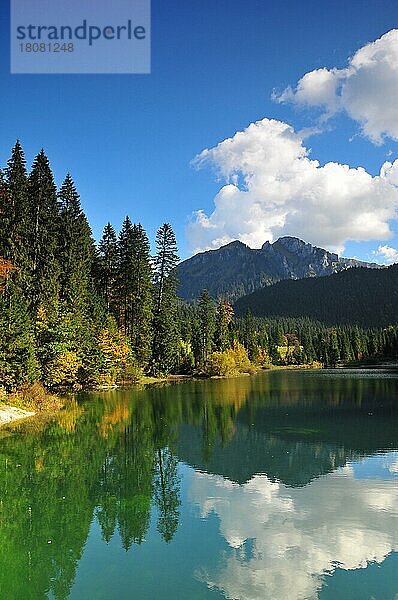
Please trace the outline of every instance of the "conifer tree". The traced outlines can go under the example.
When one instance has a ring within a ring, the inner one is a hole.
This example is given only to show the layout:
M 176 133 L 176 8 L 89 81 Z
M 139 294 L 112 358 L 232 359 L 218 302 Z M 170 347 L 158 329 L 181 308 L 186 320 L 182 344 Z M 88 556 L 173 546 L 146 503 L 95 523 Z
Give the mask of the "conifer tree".
M 154 490 L 154 497 L 155 503 L 158 509 L 158 530 L 166 543 L 170 543 L 174 536 L 178 526 L 180 513 L 179 508 L 181 503 L 180 498 L 180 482 L 177 470 L 177 460 L 169 447 L 157 450 L 156 461 L 156 472 Z
M 118 249 L 116 233 L 112 225 L 108 222 L 103 231 L 102 237 L 98 245 L 99 257 L 99 265 L 98 274 L 99 280 L 98 285 L 101 294 L 104 300 L 107 311 L 116 314 L 115 298 L 116 290 L 116 282 L 118 267 Z
M 207 290 L 202 290 L 199 301 L 198 310 L 199 324 L 200 346 L 200 363 L 202 367 L 206 364 L 208 356 L 213 351 L 215 328 L 215 310 L 214 303 Z
M 140 366 L 147 367 L 150 358 L 152 342 L 153 288 L 149 249 L 149 242 L 145 232 L 141 225 L 132 224 L 130 219 L 126 216 L 119 236 L 118 245 L 117 294 L 117 308 L 119 324 L 123 329 L 125 335 L 129 338 L 133 352 Z M 112 244 L 109 248 L 109 231 L 106 242 L 103 246 L 103 254 L 113 250 Z M 112 265 L 108 264 L 108 275 L 112 276 Z
M 175 367 L 178 353 L 178 327 L 176 290 L 177 284 L 175 269 L 178 263 L 177 245 L 175 235 L 170 225 L 166 223 L 159 228 L 156 237 L 156 247 L 157 251 L 154 260 L 155 300 L 155 308 L 153 324 L 153 351 L 152 372 L 157 373 L 168 373 Z
M 250 360 L 253 360 L 256 356 L 257 345 L 256 340 L 256 333 L 254 321 L 253 314 L 249 308 L 246 312 L 244 319 L 244 345 L 247 349 Z
M 117 302 L 118 322 L 124 333 L 127 337 L 130 333 L 131 315 L 131 301 L 130 303 L 133 276 L 132 247 L 132 223 L 129 217 L 126 216 L 119 234 L 118 243 L 118 261 L 117 284 Z
M 82 312 L 87 308 L 92 291 L 91 280 L 91 273 L 94 254 L 94 244 L 90 228 L 87 219 L 80 206 L 80 200 L 71 176 L 67 174 L 58 195 L 59 217 L 59 245 L 57 254 L 60 268 L 60 299 L 72 310 L 78 310 Z
M 12 391 L 23 384 L 30 383 L 40 378 L 39 362 L 37 361 L 33 331 L 25 300 L 19 289 L 11 281 L 4 292 L 0 292 L 0 387 L 4 387 L 8 391 Z
M 151 354 L 152 338 L 153 293 L 152 276 L 149 243 L 146 233 L 140 224 L 132 226 L 132 271 L 133 273 L 131 291 L 131 315 L 130 336 L 131 346 L 140 366 L 147 366 Z
M 2 170 L 0 170 L 0 256 L 4 257 L 7 261 L 11 259 L 7 258 L 11 255 L 9 238 L 10 236 L 10 198 L 7 184 Z
M 20 285 L 21 289 L 26 289 L 28 282 L 28 266 L 29 262 L 27 236 L 29 213 L 27 192 L 28 178 L 24 153 L 19 141 L 17 140 L 4 173 L 4 178 L 0 183 L 1 190 L 0 207 L 0 254 L 11 261 L 18 269 L 18 274 L 15 279 L 15 284 Z
M 230 325 L 232 321 L 233 315 L 233 308 L 229 303 L 221 300 L 218 304 L 216 311 L 215 340 L 215 346 L 218 351 L 223 351 L 230 347 L 231 341 L 230 329 Z
M 55 313 L 57 306 L 59 286 L 59 265 L 57 259 L 58 233 L 57 193 L 49 162 L 42 149 L 35 159 L 29 178 L 28 185 L 29 217 L 28 242 L 30 264 L 31 282 L 29 292 L 29 302 L 32 309 L 35 312 L 40 305 L 50 312 Z

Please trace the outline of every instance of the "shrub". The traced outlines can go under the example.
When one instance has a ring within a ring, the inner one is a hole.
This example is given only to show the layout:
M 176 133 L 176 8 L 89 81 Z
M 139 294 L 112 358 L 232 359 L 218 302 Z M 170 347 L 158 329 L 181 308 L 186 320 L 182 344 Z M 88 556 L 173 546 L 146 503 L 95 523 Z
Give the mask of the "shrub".
M 64 400 L 52 394 L 49 394 L 42 384 L 36 382 L 32 384 L 23 386 L 15 392 L 8 395 L 6 399 L 7 403 L 29 410 L 30 409 L 36 411 L 54 410 L 61 408 L 64 404 Z
M 222 352 L 215 352 L 211 354 L 207 362 L 206 371 L 209 375 L 218 376 L 228 376 L 237 375 L 241 373 L 247 373 L 252 374 L 256 372 L 256 369 L 249 359 L 247 351 L 241 343 L 234 341 L 232 348 L 230 348 Z

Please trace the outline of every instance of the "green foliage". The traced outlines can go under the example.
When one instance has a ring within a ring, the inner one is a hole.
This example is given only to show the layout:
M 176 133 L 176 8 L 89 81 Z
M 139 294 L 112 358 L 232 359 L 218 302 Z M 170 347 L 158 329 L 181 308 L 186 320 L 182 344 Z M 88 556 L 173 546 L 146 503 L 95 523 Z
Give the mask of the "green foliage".
M 340 362 L 381 360 L 398 358 L 398 326 L 394 325 L 384 328 L 362 329 L 356 325 L 339 325 L 331 327 L 320 322 L 304 318 L 266 318 L 254 317 L 254 325 L 261 350 L 267 352 L 273 364 L 285 365 L 296 364 L 321 363 L 325 366 L 334 367 Z M 235 322 L 236 333 L 239 340 L 244 343 L 246 327 L 245 319 L 237 318 Z
M 159 228 L 156 237 L 156 246 L 157 252 L 154 258 L 155 301 L 153 325 L 152 363 L 151 370 L 153 374 L 162 374 L 174 371 L 177 367 L 177 361 L 179 341 L 179 333 L 176 288 L 177 283 L 175 273 L 178 260 L 177 248 L 175 236 L 170 224 L 166 223 Z
M 206 365 L 209 354 L 212 352 L 214 345 L 214 338 L 216 326 L 216 316 L 214 303 L 207 290 L 203 290 L 200 296 L 198 304 L 197 335 L 197 343 L 196 347 L 197 351 L 197 367 L 202 368 Z
M 118 268 L 118 246 L 116 233 L 112 225 L 109 222 L 104 228 L 102 237 L 98 245 L 99 259 L 97 278 L 96 284 L 103 297 L 107 311 L 115 315 L 117 310 L 116 305 L 116 284 Z
M 107 226 L 100 244 L 100 252 L 102 268 L 103 296 L 108 306 L 117 318 L 119 326 L 129 340 L 134 354 L 140 366 L 144 368 L 149 364 L 151 355 L 152 337 L 153 289 L 149 250 L 149 242 L 146 234 L 141 225 L 132 224 L 130 217 L 125 217 L 118 241 L 115 245 L 113 228 Z M 110 263 L 116 259 L 115 265 Z
M 154 496 L 155 504 L 158 509 L 158 530 L 166 543 L 170 543 L 174 536 L 179 522 L 180 490 L 180 484 L 177 472 L 177 457 L 173 455 L 168 447 L 163 449 L 158 449 L 156 456 L 156 474 L 154 486 Z
M 40 377 L 40 369 L 36 355 L 33 329 L 28 312 L 25 300 L 11 284 L 4 295 L 0 297 L 0 387 L 4 387 L 7 391 L 11 391 L 24 384 L 33 382 Z
M 307 317 L 332 325 L 356 324 L 362 327 L 385 327 L 397 322 L 398 308 L 398 264 L 381 269 L 351 268 L 340 273 L 324 277 L 285 281 L 259 290 L 238 300 L 235 304 L 235 309 L 238 315 L 243 316 L 249 308 L 254 315 L 267 317 Z
M 231 326 L 234 312 L 232 306 L 227 302 L 223 301 L 219 301 L 216 311 L 215 334 L 214 342 L 217 350 L 222 351 L 228 348 L 231 344 Z
M 85 312 L 89 305 L 89 300 L 92 293 L 91 274 L 94 252 L 94 245 L 89 224 L 80 206 L 80 200 L 71 176 L 68 173 L 61 187 L 58 197 L 59 238 L 57 254 L 60 270 L 59 282 L 60 288 L 59 298 L 68 305 L 70 310 Z
M 27 196 L 29 205 L 27 238 L 26 242 L 29 249 L 29 267 L 30 281 L 29 298 L 32 311 L 37 310 L 39 306 L 43 306 L 46 310 L 55 313 L 57 305 L 60 286 L 60 266 L 58 258 L 58 217 L 57 192 L 49 162 L 43 150 L 37 156 L 34 162 L 28 180 Z
M 144 372 L 159 375 L 200 372 L 226 375 L 253 371 L 252 365 L 299 365 L 313 362 L 333 367 L 342 362 L 398 358 L 398 339 L 396 321 L 398 302 L 398 266 L 380 270 L 352 269 L 335 276 L 278 284 L 236 302 L 238 318 L 226 300 L 215 301 L 204 289 L 197 302 L 188 305 L 177 299 L 177 271 L 190 279 L 184 268 L 179 268 L 176 238 L 170 223 L 163 223 L 156 235 L 156 255 L 151 259 L 149 241 L 144 228 L 126 216 L 118 236 L 109 222 L 96 249 L 72 176 L 68 174 L 57 192 L 49 162 L 43 150 L 38 154 L 28 175 L 22 146 L 17 141 L 5 170 L 0 173 L 0 388 L 10 391 L 39 380 L 49 387 L 83 385 L 113 385 L 119 381 L 137 381 Z M 252 250 L 238 243 L 219 250 L 231 267 L 231 255 L 239 260 Z M 285 318 L 285 314 L 319 316 L 319 321 L 303 317 Z M 240 294 L 246 283 L 236 280 L 235 292 Z M 277 314 L 279 318 L 257 317 L 264 314 Z M 224 286 L 221 272 L 219 286 Z M 373 325 L 365 330 L 361 325 Z
M 10 260 L 18 269 L 20 274 L 19 281 L 22 289 L 27 283 L 28 248 L 25 242 L 29 224 L 28 180 L 25 157 L 20 142 L 17 140 L 5 170 L 5 177 L 0 179 L 0 256 Z

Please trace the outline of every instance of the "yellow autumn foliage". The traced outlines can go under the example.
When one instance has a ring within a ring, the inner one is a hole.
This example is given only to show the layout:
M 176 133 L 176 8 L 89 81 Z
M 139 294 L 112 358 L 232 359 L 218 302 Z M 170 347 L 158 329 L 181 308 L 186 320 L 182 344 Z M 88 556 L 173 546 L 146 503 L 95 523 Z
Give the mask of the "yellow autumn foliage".
M 78 370 L 82 365 L 82 361 L 75 351 L 67 351 L 57 355 L 47 366 L 45 377 L 45 383 L 50 386 L 59 385 L 69 385 L 75 383 Z
M 129 420 L 130 416 L 130 411 L 129 407 L 125 402 L 121 401 L 116 403 L 116 404 L 111 411 L 105 413 L 102 419 L 100 426 L 100 432 L 103 438 L 107 438 L 110 432 L 114 430 L 114 429 L 121 430 L 125 427 Z
M 266 349 L 260 347 L 257 351 L 256 362 L 258 365 L 264 368 L 270 368 L 271 362 L 271 361 L 270 357 Z
M 116 363 L 121 366 L 125 365 L 130 355 L 130 348 L 127 342 L 119 332 L 113 333 L 109 329 L 105 329 L 99 334 L 98 341 L 99 346 L 104 355 L 106 361 L 110 363 Z
M 76 402 L 76 400 L 71 400 L 68 404 L 66 409 L 59 412 L 57 416 L 57 422 L 60 427 L 66 431 L 70 433 L 74 432 L 75 430 L 78 419 L 80 418 L 84 411 L 83 407 Z
M 243 345 L 236 341 L 234 341 L 233 346 L 222 352 L 215 352 L 210 355 L 207 364 L 207 373 L 214 376 L 230 376 L 237 375 L 241 373 L 248 373 L 252 374 L 256 372 L 256 369 L 249 359 L 247 352 Z

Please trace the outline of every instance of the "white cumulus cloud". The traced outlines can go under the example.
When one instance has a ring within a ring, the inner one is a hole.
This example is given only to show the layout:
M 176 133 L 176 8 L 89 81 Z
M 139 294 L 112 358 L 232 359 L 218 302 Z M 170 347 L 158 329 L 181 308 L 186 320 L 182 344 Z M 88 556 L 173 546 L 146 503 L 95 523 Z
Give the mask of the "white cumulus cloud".
M 248 482 L 242 485 L 228 483 L 220 476 L 196 472 L 189 491 L 189 499 L 199 507 L 202 518 L 214 513 L 218 516 L 220 533 L 231 549 L 219 555 L 217 565 L 201 565 L 197 570 L 197 577 L 210 587 L 220 590 L 226 599 L 257 600 L 268 598 L 275 600 L 317 600 L 325 574 L 331 574 L 337 568 L 348 570 L 364 568 L 371 562 L 381 563 L 390 553 L 398 550 L 398 487 L 396 481 L 375 479 L 357 480 L 348 469 L 341 469 L 335 473 L 315 480 L 303 488 L 293 488 L 271 481 L 264 475 L 256 475 Z M 396 465 L 396 452 L 385 456 L 386 464 Z M 251 553 L 245 556 L 245 543 L 251 540 Z
M 386 245 L 380 245 L 374 253 L 376 258 L 380 258 L 382 263 L 391 264 L 398 263 L 398 250 L 390 246 Z
M 221 142 L 215 148 L 205 149 L 193 162 L 198 168 L 209 165 L 214 167 L 223 183 L 214 200 L 214 210 L 208 215 L 202 210 L 197 211 L 188 227 L 188 237 L 194 252 L 218 247 L 233 240 L 238 239 L 252 247 L 259 247 L 267 240 L 271 241 L 282 235 L 293 235 L 313 243 L 341 253 L 347 240 L 364 241 L 389 239 L 392 235 L 389 222 L 395 218 L 398 205 L 398 161 L 384 163 L 379 175 L 374 177 L 363 168 L 352 168 L 347 165 L 332 162 L 322 165 L 316 160 L 310 158 L 310 150 L 304 146 L 303 136 L 297 133 L 286 123 L 266 118 L 250 125 L 246 129 Z
M 339 111 L 344 111 L 354 120 L 360 123 L 363 133 L 375 143 L 380 143 L 385 135 L 398 141 L 398 28 L 390 31 L 375 41 L 360 48 L 348 62 L 347 68 L 341 69 L 318 69 L 305 74 L 299 81 L 295 89 L 289 87 L 279 95 L 274 93 L 273 98 L 279 102 L 292 102 L 299 105 L 321 107 L 325 112 L 326 117 L 334 114 Z

